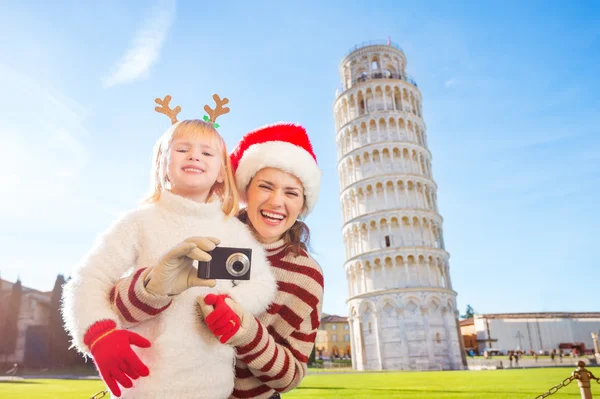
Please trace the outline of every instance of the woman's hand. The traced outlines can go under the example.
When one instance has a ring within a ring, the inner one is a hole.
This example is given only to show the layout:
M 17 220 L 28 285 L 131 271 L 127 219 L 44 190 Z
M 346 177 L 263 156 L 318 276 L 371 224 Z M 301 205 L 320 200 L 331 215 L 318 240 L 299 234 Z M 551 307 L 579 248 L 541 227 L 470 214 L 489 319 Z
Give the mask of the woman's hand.
M 253 315 L 248 314 L 243 308 L 227 295 L 221 295 L 209 294 L 204 297 L 198 297 L 197 301 L 205 320 L 207 326 L 214 336 L 219 338 L 220 342 L 225 344 L 236 335 L 243 335 L 247 329 L 247 324 Z
M 159 261 L 150 274 L 150 278 L 145 285 L 147 291 L 155 295 L 176 295 L 181 293 L 192 287 L 199 286 L 213 287 L 217 284 L 215 280 L 202 279 L 197 277 L 197 270 L 193 265 L 193 260 L 202 261 L 208 261 L 213 258 L 206 251 L 211 251 L 220 243 L 219 239 L 211 237 L 193 237 L 187 239 L 166 253 Z

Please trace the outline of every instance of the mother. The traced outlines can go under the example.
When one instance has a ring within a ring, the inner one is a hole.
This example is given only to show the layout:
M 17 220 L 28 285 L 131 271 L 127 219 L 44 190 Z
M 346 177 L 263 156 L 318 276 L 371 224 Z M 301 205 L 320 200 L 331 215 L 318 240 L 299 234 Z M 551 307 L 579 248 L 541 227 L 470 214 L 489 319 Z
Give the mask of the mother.
M 274 274 L 278 282 L 278 292 L 268 311 L 256 318 L 244 311 L 244 304 L 239 304 L 222 295 L 207 295 L 205 299 L 199 298 L 200 307 L 208 327 L 221 342 L 236 347 L 236 379 L 232 398 L 279 398 L 279 392 L 287 392 L 298 386 L 306 374 L 308 358 L 314 345 L 321 314 L 323 291 L 323 276 L 321 268 L 309 254 L 309 229 L 300 219 L 310 213 L 317 201 L 321 174 L 309 139 L 303 126 L 287 123 L 277 123 L 250 132 L 240 142 L 232 154 L 231 158 L 240 194 L 248 206 L 237 216 L 250 227 L 259 242 L 263 243 Z M 117 308 L 121 315 L 134 312 L 138 321 L 152 317 L 164 306 L 163 300 L 140 290 L 139 286 L 135 288 L 140 303 L 130 305 L 131 309 Z M 129 279 L 122 279 L 117 285 L 116 290 L 128 290 Z

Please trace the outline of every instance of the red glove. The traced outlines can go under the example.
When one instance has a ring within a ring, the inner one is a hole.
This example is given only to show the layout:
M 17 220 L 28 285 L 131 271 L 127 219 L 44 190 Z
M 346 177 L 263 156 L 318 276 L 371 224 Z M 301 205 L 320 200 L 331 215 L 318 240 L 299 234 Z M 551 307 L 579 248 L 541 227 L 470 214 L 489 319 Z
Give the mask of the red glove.
M 204 297 L 205 304 L 210 305 L 214 305 L 214 310 L 205 319 L 207 326 L 215 336 L 219 339 L 221 343 L 225 343 L 240 329 L 240 318 L 236 312 L 225 302 L 225 299 L 230 297 L 227 295 L 221 295 L 209 294 Z
M 117 382 L 127 389 L 133 386 L 131 379 L 136 379 L 141 376 L 149 376 L 149 369 L 141 361 L 131 347 L 133 345 L 143 348 L 147 348 L 151 346 L 150 341 L 135 333 L 125 330 L 116 329 L 116 323 L 111 320 L 102 320 L 94 324 L 89 328 L 84 337 L 84 343 L 89 347 L 98 370 L 102 378 L 113 394 L 118 397 L 122 395 Z

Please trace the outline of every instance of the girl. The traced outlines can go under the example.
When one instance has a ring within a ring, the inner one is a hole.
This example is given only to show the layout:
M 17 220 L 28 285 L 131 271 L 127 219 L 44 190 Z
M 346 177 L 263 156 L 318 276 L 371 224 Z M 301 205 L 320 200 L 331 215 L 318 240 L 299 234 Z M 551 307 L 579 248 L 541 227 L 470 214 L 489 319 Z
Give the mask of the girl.
M 276 284 L 263 250 L 243 223 L 233 216 L 238 208 L 238 198 L 225 143 L 213 126 L 217 117 L 230 109 L 221 107 L 229 101 L 214 95 L 217 106 L 214 110 L 204 106 L 210 116 L 209 122 L 194 120 L 177 121 L 176 116 L 181 108 L 169 109 L 170 96 L 155 101 L 160 105 L 156 110 L 170 117 L 174 125 L 156 142 L 154 159 L 152 194 L 145 205 L 126 214 L 105 233 L 72 273 L 72 277 L 65 287 L 63 299 L 63 314 L 66 326 L 78 350 L 93 357 L 102 377 L 115 396 L 122 396 L 117 382 L 127 389 L 123 393 L 122 398 L 225 398 L 232 392 L 234 377 L 233 368 L 234 348 L 220 344 L 197 318 L 196 297 L 210 292 L 226 294 L 247 306 L 256 315 L 264 312 L 274 296 Z M 192 260 L 210 260 L 209 252 L 217 245 L 252 248 L 251 280 L 242 282 L 205 280 L 197 278 Z M 130 272 L 128 289 L 114 289 L 116 281 Z M 133 388 L 131 379 L 148 376 L 137 381 Z M 143 323 L 139 322 L 150 315 L 155 316 Z

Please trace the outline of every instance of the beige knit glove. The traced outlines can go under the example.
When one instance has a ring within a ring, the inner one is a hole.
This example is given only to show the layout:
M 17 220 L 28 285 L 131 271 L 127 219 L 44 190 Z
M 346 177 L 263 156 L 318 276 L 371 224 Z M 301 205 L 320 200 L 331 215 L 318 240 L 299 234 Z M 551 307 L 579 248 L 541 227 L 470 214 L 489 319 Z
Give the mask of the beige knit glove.
M 176 295 L 181 293 L 192 287 L 199 286 L 213 287 L 217 284 L 215 280 L 202 279 L 197 277 L 197 270 L 193 265 L 193 260 L 204 261 L 208 261 L 213 258 L 205 251 L 211 251 L 220 243 L 220 239 L 209 237 L 191 237 L 182 242 L 162 256 L 156 265 L 149 274 L 149 279 L 146 283 L 146 289 L 149 293 L 160 296 L 169 295 Z

